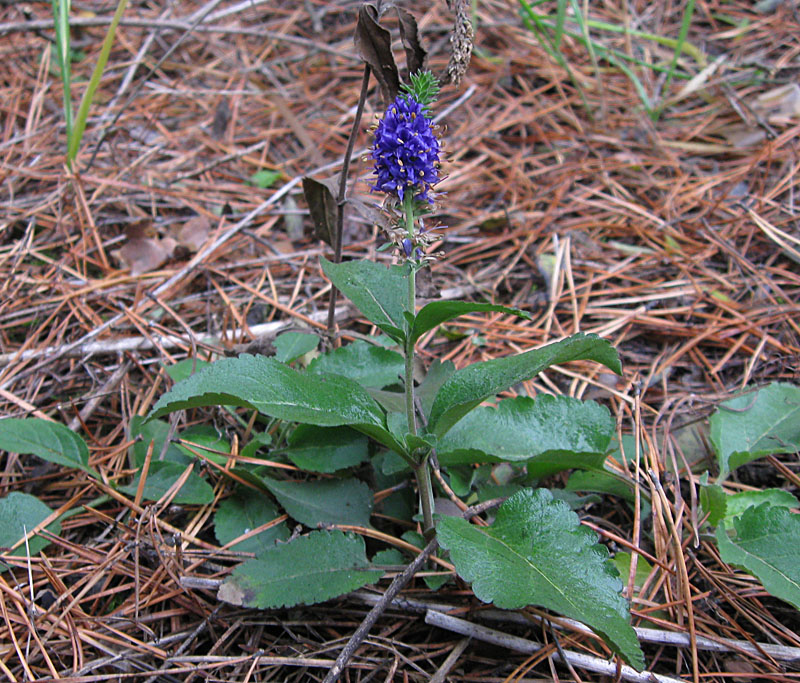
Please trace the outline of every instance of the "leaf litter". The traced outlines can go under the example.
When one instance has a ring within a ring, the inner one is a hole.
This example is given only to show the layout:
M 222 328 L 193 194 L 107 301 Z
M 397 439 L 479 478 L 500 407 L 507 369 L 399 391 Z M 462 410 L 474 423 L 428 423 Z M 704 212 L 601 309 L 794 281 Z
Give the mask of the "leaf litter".
M 569 38 L 561 45 L 575 80 L 547 56 L 534 35 L 521 26 L 514 3 L 477 2 L 468 28 L 463 2 L 460 44 L 476 43 L 462 86 L 443 89 L 448 160 L 440 215 L 447 257 L 433 271 L 432 292 L 519 307 L 532 314 L 533 321 L 480 314 L 448 322 L 445 334 L 423 338 L 421 356 L 465 364 L 521 352 L 581 330 L 607 336 L 621 352 L 624 374 L 619 380 L 588 363 L 553 369 L 517 387 L 517 395 L 553 394 L 602 400 L 639 448 L 642 494 L 664 487 L 648 520 L 606 495 L 579 515 L 611 550 L 639 553 L 653 567 L 646 578 L 631 568 L 633 626 L 658 630 L 659 638 L 640 629 L 650 671 L 681 678 L 720 681 L 738 675 L 795 681 L 800 620 L 791 606 L 767 595 L 754 578 L 725 564 L 700 526 L 699 474 L 708 467 L 706 420 L 718 404 L 747 386 L 796 381 L 800 372 L 800 273 L 797 266 L 797 55 L 792 45 L 799 23 L 790 2 L 765 11 L 713 0 L 696 13 L 687 40 L 724 59 L 652 122 L 630 80 Z M 112 69 L 101 81 L 97 103 L 74 178 L 64 170 L 59 85 L 37 63 L 51 16 L 47 4 L 0 7 L 0 29 L 9 51 L 2 67 L 6 86 L 0 240 L 0 415 L 47 417 L 75 426 L 90 446 L 90 467 L 111 481 L 130 481 L 126 427 L 134 415 L 146 415 L 168 381 L 161 368 L 190 356 L 204 360 L 280 326 L 325 329 L 319 255 L 331 255 L 313 236 L 312 221 L 288 233 L 284 195 L 299 197 L 299 178 L 341 159 L 359 89 L 362 68 L 352 40 L 357 8 L 275 2 L 266 10 L 251 3 L 224 3 L 201 29 L 190 32 L 160 69 L 131 98 Z M 213 468 L 214 500 L 206 507 L 137 501 L 73 469 L 61 470 L 23 454 L 2 462 L 0 496 L 30 491 L 51 510 L 72 510 L 41 555 L 2 558 L 11 567 L 0 575 L 0 666 L 9 680 L 43 677 L 96 681 L 125 671 L 134 679 L 319 680 L 375 595 L 365 591 L 311 608 L 262 613 L 219 604 L 215 592 L 248 554 L 223 548 L 214 534 L 213 513 L 231 491 Z M 426 625 L 415 610 L 445 603 L 479 621 L 485 610 L 454 582 L 431 594 L 420 577 L 404 593 L 349 665 L 351 680 L 379 679 L 520 680 L 529 672 L 552 676 L 545 659 L 562 649 L 606 656 L 602 644 L 568 620 L 536 621 L 543 613 L 530 607 L 521 626 L 506 615 L 492 625 L 544 643 L 536 655 L 468 647 L 448 661 L 462 637 Z M 143 78 L 145 62 L 177 44 L 203 5 L 189 0 L 167 18 L 147 6 L 128 8 L 110 59 Z M 729 494 L 774 487 L 799 494 L 796 458 L 787 453 L 741 466 L 725 483 Z M 454 17 L 445 4 L 408 4 L 434 70 L 446 70 Z M 615 6 L 591 4 L 593 19 L 619 24 L 629 21 L 661 36 L 679 35 L 681 7 L 632 1 L 625 19 Z M 100 15 L 75 17 L 88 56 L 73 63 L 77 83 L 88 78 L 109 19 Z M 373 253 L 373 222 L 348 212 L 346 252 L 356 257 Z M 596 38 L 637 58 L 671 59 L 670 51 L 616 33 Z M 366 554 L 406 543 L 375 507 Z M 369 205 L 369 167 L 355 162 L 353 198 Z M 612 462 L 617 474 L 633 475 L 638 453 L 631 446 Z M 281 169 L 281 180 L 261 189 L 249 181 L 263 169 Z M 682 428 L 699 425 L 697 453 L 683 452 Z M 121 116 L 89 166 L 106 115 Z M 382 110 L 380 92 L 372 88 L 364 121 Z M 644 85 L 657 93 L 656 73 L 640 70 Z M 240 429 L 232 415 L 219 415 L 226 428 Z M 225 131 L 215 121 L 225 101 Z M 551 483 L 561 489 L 566 472 Z

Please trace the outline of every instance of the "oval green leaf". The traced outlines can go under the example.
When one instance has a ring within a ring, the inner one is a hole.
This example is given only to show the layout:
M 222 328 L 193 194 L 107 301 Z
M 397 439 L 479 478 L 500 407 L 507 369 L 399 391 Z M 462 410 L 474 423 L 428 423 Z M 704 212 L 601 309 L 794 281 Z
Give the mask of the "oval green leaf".
M 722 561 L 741 567 L 758 578 L 768 592 L 800 609 L 800 516 L 792 514 L 786 507 L 764 504 L 746 509 L 742 515 L 734 519 L 731 525 L 723 524 L 717 528 L 716 537 Z M 729 527 L 733 533 L 729 537 Z
M 455 372 L 440 388 L 432 406 L 428 429 L 440 438 L 464 416 L 486 399 L 520 382 L 530 379 L 549 366 L 576 360 L 595 360 L 618 374 L 622 370 L 616 350 L 605 340 L 595 335 L 576 334 L 564 340 L 514 356 L 505 357 L 471 365 Z
M 364 541 L 362 537 L 337 531 L 317 531 L 271 548 L 236 568 L 230 578 L 223 583 L 218 594 L 220 600 L 241 606 L 270 609 L 323 602 L 379 580 L 385 572 L 371 569 L 366 557 Z
M 13 546 L 29 532 L 46 519 L 53 511 L 36 497 L 25 493 L 17 492 L 11 492 L 6 498 L 0 498 L 0 547 L 9 548 Z M 35 535 L 29 539 L 27 549 L 24 543 L 9 554 L 16 556 L 26 556 L 27 551 L 34 555 L 51 543 L 49 539 L 39 535 Z M 54 535 L 60 535 L 60 523 L 57 519 L 45 528 Z M 0 573 L 7 567 L 0 562 Z
M 358 340 L 318 356 L 310 363 L 308 369 L 309 373 L 328 373 L 346 376 L 365 387 L 380 389 L 393 384 L 398 384 L 405 370 L 403 356 L 395 351 L 360 340 Z
M 0 450 L 22 454 L 32 454 L 50 462 L 82 470 L 99 479 L 99 475 L 88 465 L 89 453 L 87 445 L 80 436 L 62 424 L 38 418 L 8 418 L 0 420 Z
M 387 267 L 371 261 L 352 261 L 335 264 L 322 257 L 320 260 L 323 271 L 335 287 L 345 294 L 368 320 L 373 323 L 394 340 L 402 344 L 405 339 L 406 320 L 404 314 L 408 312 L 407 304 L 408 280 L 408 267 L 398 266 Z
M 311 481 L 283 481 L 261 476 L 260 479 L 264 485 L 275 497 L 287 513 L 295 520 L 309 527 L 314 528 L 321 524 L 344 524 L 368 526 L 373 504 L 373 494 L 365 483 L 353 478 L 337 480 L 330 479 Z
M 428 331 L 447 321 L 465 314 L 480 312 L 500 312 L 531 320 L 531 315 L 519 309 L 500 305 L 459 301 L 434 301 L 425 305 L 416 315 L 410 335 L 411 343 L 415 343 L 420 337 Z
M 458 517 L 441 517 L 436 526 L 439 543 L 449 551 L 459 576 L 472 583 L 473 593 L 481 600 L 508 609 L 518 609 L 532 604 L 541 606 L 582 622 L 594 629 L 612 649 L 640 672 L 644 667 L 644 659 L 635 633 L 629 622 L 628 605 L 621 595 L 622 583 L 616 570 L 608 560 L 608 553 L 604 546 L 598 544 L 596 534 L 581 526 L 577 516 L 565 503 L 555 501 L 546 489 L 524 489 L 510 498 L 498 509 L 496 519 L 490 527 L 477 527 Z
M 312 425 L 299 425 L 289 437 L 289 448 L 284 451 L 293 464 L 306 471 L 329 473 L 355 466 L 367 460 L 369 448 L 368 440 L 365 435 L 346 427 L 320 427 Z
M 245 488 L 240 488 L 234 495 L 221 502 L 214 518 L 214 529 L 216 538 L 221 545 L 225 545 L 244 534 L 277 518 L 280 514 L 275 506 L 265 494 Z M 234 545 L 230 549 L 239 552 L 250 552 L 258 554 L 274 546 L 277 539 L 283 541 L 290 537 L 286 522 L 282 522 Z
M 722 403 L 710 419 L 710 434 L 712 443 L 717 454 L 722 478 L 741 465 L 764 456 L 779 453 L 791 453 L 800 450 L 800 387 L 786 383 L 773 383 L 755 392 L 749 392 Z
M 572 468 L 595 469 L 602 467 L 614 430 L 614 422 L 607 408 L 592 401 L 583 402 L 570 397 L 541 395 L 535 399 L 524 397 L 499 401 L 498 407 L 477 407 L 460 420 L 438 443 L 437 454 L 441 464 L 465 464 L 495 461 L 528 461 L 531 476 L 541 477 Z
M 348 425 L 357 428 L 390 448 L 402 448 L 385 428 L 383 411 L 373 398 L 357 383 L 347 378 L 334 375 L 303 374 L 271 357 L 243 354 L 238 357 L 221 359 L 179 383 L 160 398 L 148 417 L 148 421 L 179 409 L 217 405 L 233 405 L 251 408 L 280 419 L 326 426 Z

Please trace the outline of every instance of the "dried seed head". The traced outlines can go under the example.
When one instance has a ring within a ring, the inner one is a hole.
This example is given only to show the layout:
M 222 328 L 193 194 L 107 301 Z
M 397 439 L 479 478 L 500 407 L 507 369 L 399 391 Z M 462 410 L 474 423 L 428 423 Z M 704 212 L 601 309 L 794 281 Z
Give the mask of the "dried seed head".
M 455 15 L 453 32 L 450 38 L 451 48 L 451 55 L 446 73 L 447 80 L 455 85 L 459 85 L 469 66 L 473 45 L 474 32 L 469 16 L 469 0 L 448 0 L 448 5 Z

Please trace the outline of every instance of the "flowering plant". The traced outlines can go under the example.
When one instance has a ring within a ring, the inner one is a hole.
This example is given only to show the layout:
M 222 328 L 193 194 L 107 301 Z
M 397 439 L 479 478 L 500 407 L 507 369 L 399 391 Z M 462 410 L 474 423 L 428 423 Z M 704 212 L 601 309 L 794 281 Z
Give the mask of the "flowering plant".
M 179 383 L 159 399 L 148 419 L 152 420 L 179 409 L 220 404 L 248 407 L 271 419 L 301 423 L 278 448 L 290 455 L 304 444 L 306 469 L 332 473 L 342 455 L 329 445 L 333 439 L 353 450 L 365 435 L 376 445 L 372 462 L 377 479 L 391 486 L 391 474 L 410 470 L 416 482 L 422 543 L 428 543 L 415 568 L 438 547 L 448 550 L 457 574 L 472 583 L 476 597 L 506 608 L 538 603 L 590 624 L 614 650 L 641 669 L 641 652 L 627 618 L 627 605 L 620 595 L 622 584 L 593 535 L 579 525 L 577 516 L 546 490 L 525 485 L 498 508 L 494 525 L 477 526 L 462 518 L 435 516 L 434 471 L 441 492 L 456 500 L 470 518 L 476 513 L 455 496 L 456 480 L 472 467 L 502 461 L 520 465 L 529 479 L 569 468 L 602 466 L 615 426 L 605 407 L 564 397 L 504 399 L 496 408 L 479 405 L 556 363 L 590 358 L 619 373 L 619 357 L 607 341 L 580 333 L 545 347 L 456 369 L 451 362 L 435 364 L 418 387 L 414 379 L 415 345 L 421 336 L 463 313 L 496 312 L 529 318 L 524 311 L 490 303 L 438 300 L 417 308 L 415 276 L 434 258 L 429 251 L 435 236 L 421 226 L 423 217 L 431 212 L 440 176 L 441 147 L 429 111 L 438 89 L 432 75 L 420 72 L 392 103 L 376 126 L 370 156 L 373 163 L 373 191 L 385 194 L 384 206 L 389 216 L 388 244 L 396 247 L 398 263 L 392 266 L 366 260 L 334 262 L 321 258 L 323 273 L 391 342 L 355 342 L 319 355 L 306 367 L 290 364 L 294 357 L 241 356 L 221 359 Z M 376 580 L 382 575 L 380 553 L 368 563 L 362 538 L 349 532 L 367 527 L 373 498 L 357 477 L 317 481 L 283 481 L 261 468 L 240 471 L 245 480 L 272 495 L 293 518 L 309 527 L 326 527 L 269 549 L 237 568 L 221 588 L 219 597 L 238 604 L 266 607 L 321 601 Z M 281 574 L 319 576 L 322 566 L 324 581 L 279 581 Z M 556 424 L 570 424 L 570 431 L 554 432 Z M 322 502 L 332 491 L 336 502 Z

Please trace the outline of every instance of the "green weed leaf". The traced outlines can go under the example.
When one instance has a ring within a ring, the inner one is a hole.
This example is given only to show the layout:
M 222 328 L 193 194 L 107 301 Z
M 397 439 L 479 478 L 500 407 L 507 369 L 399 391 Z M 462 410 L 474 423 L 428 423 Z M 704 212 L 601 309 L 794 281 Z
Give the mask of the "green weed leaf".
M 276 519 L 280 514 L 275 506 L 265 494 L 242 487 L 233 496 L 222 501 L 214 517 L 214 529 L 216 538 L 221 545 L 225 545 L 249 531 Z M 290 536 L 286 523 L 283 522 L 234 545 L 230 549 L 239 552 L 251 552 L 257 554 L 274 546 L 276 540 L 284 541 Z
M 88 465 L 89 454 L 87 445 L 80 436 L 62 424 L 38 418 L 7 418 L 0 421 L 0 450 L 22 454 L 32 454 L 50 462 L 82 470 L 99 479 L 99 475 Z
M 763 503 L 759 506 L 746 509 L 740 517 L 734 519 L 731 525 L 723 524 L 717 528 L 716 537 L 722 560 L 727 563 L 739 566 L 758 578 L 768 592 L 800 609 L 800 516 L 792 514 L 786 507 L 773 506 L 768 503 Z M 729 525 L 733 532 L 732 538 L 728 533 Z
M 371 261 L 352 261 L 335 264 L 322 257 L 320 260 L 323 271 L 337 289 L 344 293 L 367 319 L 398 343 L 404 343 L 406 322 L 404 313 L 407 313 L 408 268 L 403 266 L 393 266 L 389 268 Z
M 0 548 L 10 548 L 15 544 L 53 512 L 48 506 L 32 495 L 19 492 L 11 492 L 6 498 L 0 498 Z M 24 543 L 9 554 L 16 556 L 26 556 L 28 548 L 32 556 L 50 544 L 49 540 L 42 536 L 37 535 L 29 538 L 27 550 Z M 60 522 L 56 520 L 45 528 L 54 535 L 60 535 Z M 0 562 L 0 573 L 6 567 Z
M 773 383 L 755 392 L 749 392 L 722 403 L 710 419 L 712 443 L 716 451 L 722 478 L 741 465 L 764 456 L 779 453 L 791 453 L 800 450 L 800 387 L 786 383 Z
M 171 462 L 158 461 L 151 462 L 143 490 L 143 498 L 152 501 L 159 501 L 182 475 L 186 469 L 187 465 Z M 193 471 L 189 475 L 181 488 L 172 500 L 175 504 L 203 505 L 211 503 L 214 499 L 213 491 L 210 485 L 199 475 Z M 132 497 L 137 493 L 141 472 L 139 473 L 131 484 L 119 487 L 120 491 Z
M 704 513 L 710 513 L 707 519 L 708 524 L 715 526 L 739 516 L 748 509 L 766 503 L 772 506 L 791 508 L 800 506 L 800 501 L 787 490 L 774 488 L 752 491 L 745 491 L 734 494 L 726 494 L 721 486 L 717 485 L 701 486 L 700 493 L 700 500 Z
M 170 378 L 175 382 L 185 379 L 196 372 L 211 364 L 207 361 L 202 360 L 195 358 L 186 358 L 172 365 L 165 366 L 165 370 Z
M 351 343 L 317 357 L 309 365 L 308 372 L 313 373 L 328 373 L 342 375 L 354 380 L 365 387 L 380 388 L 399 383 L 405 369 L 403 356 L 395 351 L 360 340 Z
M 440 438 L 464 416 L 486 399 L 520 382 L 530 379 L 550 365 L 585 359 L 597 361 L 618 373 L 622 371 L 616 350 L 608 342 L 594 335 L 576 334 L 564 340 L 521 354 L 473 364 L 455 372 L 440 388 L 432 406 L 428 430 Z
M 278 480 L 262 476 L 260 478 L 264 485 L 275 497 L 287 513 L 295 520 L 313 529 L 320 524 L 344 524 L 368 526 L 373 503 L 372 493 L 366 484 L 356 479 L 304 481 L 300 482 Z
M 495 521 L 491 527 L 476 527 L 460 517 L 442 517 L 436 526 L 439 543 L 449 551 L 459 576 L 472 583 L 473 592 L 481 601 L 493 603 L 502 608 L 515 609 L 535 604 L 583 622 L 596 631 L 609 646 L 640 672 L 644 667 L 644 660 L 635 633 L 630 625 L 627 603 L 621 596 L 622 584 L 617 571 L 609 561 L 605 547 L 598 544 L 594 533 L 580 525 L 577 515 L 564 503 L 555 501 L 546 489 L 526 489 L 510 497 L 498 510 Z
M 273 185 L 282 175 L 281 171 L 266 169 L 262 169 L 253 174 L 248 181 L 249 184 L 260 189 L 267 189 Z
M 368 440 L 366 436 L 347 427 L 319 427 L 311 425 L 299 425 L 289 437 L 289 448 L 284 452 L 292 463 L 304 470 L 313 472 L 328 473 L 355 466 L 367 460 L 369 451 Z
M 482 303 L 476 303 L 461 301 L 436 301 L 427 304 L 420 310 L 415 319 L 410 335 L 410 340 L 414 343 L 426 332 L 449 320 L 465 314 L 477 312 L 501 312 L 531 320 L 531 315 L 519 309 L 498 305 Z
M 220 600 L 241 606 L 270 609 L 323 602 L 379 580 L 385 572 L 371 569 L 366 557 L 363 537 L 337 531 L 316 531 L 270 549 L 237 567 L 221 587 L 218 594 Z
M 350 425 L 369 435 L 390 448 L 402 448 L 384 427 L 384 412 L 361 386 L 349 379 L 334 375 L 303 374 L 273 358 L 243 354 L 236 358 L 222 359 L 179 383 L 160 398 L 148 416 L 150 420 L 174 411 L 188 408 L 218 405 L 233 405 L 251 408 L 276 418 L 324 426 Z
M 319 338 L 316 334 L 295 332 L 287 332 L 277 336 L 274 341 L 274 345 L 276 349 L 275 358 L 284 363 L 289 363 L 311 351 L 315 350 L 319 343 Z
M 498 408 L 478 407 L 462 418 L 438 443 L 437 454 L 441 464 L 464 464 L 497 461 L 528 461 L 530 475 L 540 477 L 573 468 L 596 469 L 602 467 L 614 430 L 614 422 L 607 408 L 592 401 L 583 402 L 570 397 L 541 395 L 535 399 L 524 397 L 499 401 Z

